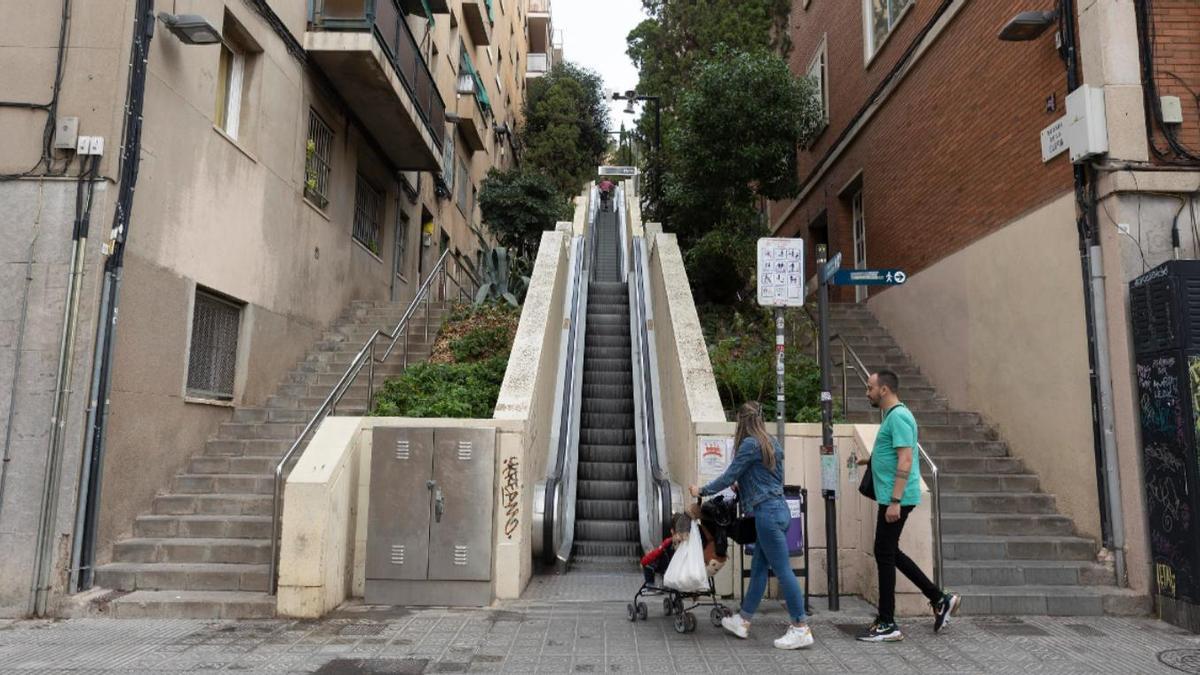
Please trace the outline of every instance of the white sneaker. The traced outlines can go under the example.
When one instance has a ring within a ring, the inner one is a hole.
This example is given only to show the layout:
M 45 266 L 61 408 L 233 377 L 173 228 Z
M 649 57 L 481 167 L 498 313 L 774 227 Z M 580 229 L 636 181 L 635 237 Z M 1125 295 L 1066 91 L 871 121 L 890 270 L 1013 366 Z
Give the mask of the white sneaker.
M 734 613 L 733 615 L 722 618 L 721 623 L 722 627 L 737 637 L 743 639 L 748 638 L 749 623 L 742 617 L 740 613 Z
M 801 627 L 789 626 L 787 631 L 781 638 L 774 640 L 774 646 L 779 649 L 791 650 L 805 648 L 810 646 L 815 642 L 811 631 L 809 627 Z

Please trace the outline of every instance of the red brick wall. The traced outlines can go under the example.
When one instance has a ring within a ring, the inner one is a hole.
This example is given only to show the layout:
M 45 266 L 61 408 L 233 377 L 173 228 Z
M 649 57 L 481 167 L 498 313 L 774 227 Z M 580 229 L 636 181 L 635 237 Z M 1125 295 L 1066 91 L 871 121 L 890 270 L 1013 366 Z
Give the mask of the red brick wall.
M 1045 165 L 1040 156 L 1039 131 L 1064 113 L 1065 72 L 1050 33 L 1033 42 L 1005 43 L 995 37 L 1006 21 L 1021 10 L 1044 9 L 1045 0 L 989 0 L 966 4 L 839 159 L 780 228 L 780 236 L 807 235 L 807 226 L 827 209 L 831 252 L 842 251 L 846 267 L 852 259 L 849 198 L 837 194 L 861 170 L 867 233 L 867 264 L 873 268 L 898 266 L 913 274 L 993 231 L 1026 212 L 1072 188 L 1072 172 L 1065 153 Z M 828 35 L 830 123 L 810 152 L 801 151 L 800 176 L 802 182 L 942 2 L 938 0 L 916 0 L 872 62 L 864 69 L 862 5 L 858 0 L 812 0 L 806 12 L 798 1 L 793 5 L 793 67 L 803 74 L 823 35 Z M 791 201 L 772 206 L 772 223 L 779 222 Z M 1045 112 L 1045 98 L 1055 95 L 1057 111 Z M 841 299 L 853 297 L 843 289 Z
M 1155 66 L 1155 79 L 1159 96 L 1170 95 L 1179 97 L 1182 105 L 1184 123 L 1178 129 L 1177 139 L 1194 154 L 1200 155 L 1200 110 L 1196 96 L 1200 93 L 1200 0 L 1154 0 Z M 1155 132 L 1155 141 L 1159 148 L 1166 149 L 1167 145 L 1160 132 Z

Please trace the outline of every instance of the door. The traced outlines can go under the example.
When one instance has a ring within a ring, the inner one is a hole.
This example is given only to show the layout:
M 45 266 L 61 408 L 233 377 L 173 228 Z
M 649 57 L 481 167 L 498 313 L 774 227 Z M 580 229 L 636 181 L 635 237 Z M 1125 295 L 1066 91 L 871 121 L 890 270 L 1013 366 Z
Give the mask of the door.
M 434 503 L 430 510 L 433 520 L 429 530 L 429 580 L 485 581 L 490 579 L 494 504 L 493 481 L 495 470 L 495 429 L 438 429 L 436 436 L 436 454 L 433 465 Z
M 400 208 L 399 199 L 397 208 L 399 215 L 396 221 L 394 243 L 393 272 L 391 286 L 391 299 L 394 303 L 399 300 L 399 296 L 406 284 L 404 268 L 407 248 L 408 228 L 409 216 Z
M 425 580 L 429 571 L 429 541 L 434 490 L 429 484 L 433 469 L 435 444 L 433 430 L 377 427 L 373 430 L 368 526 L 366 578 L 385 580 Z
M 854 264 L 854 269 L 866 269 L 867 265 L 866 256 L 866 242 L 865 219 L 863 205 L 863 193 L 859 189 L 852 198 L 852 221 Z M 867 299 L 867 287 L 862 285 L 855 285 L 855 299 L 859 304 Z

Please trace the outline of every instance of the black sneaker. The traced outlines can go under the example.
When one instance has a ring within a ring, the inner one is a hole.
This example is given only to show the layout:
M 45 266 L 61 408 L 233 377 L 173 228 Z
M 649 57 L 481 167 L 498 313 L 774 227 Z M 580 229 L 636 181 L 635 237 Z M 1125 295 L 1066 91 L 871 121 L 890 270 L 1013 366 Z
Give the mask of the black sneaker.
M 857 637 L 857 640 L 867 642 L 897 642 L 904 639 L 903 633 L 899 629 L 898 625 L 893 622 L 881 622 L 877 620 L 874 622 Z
M 957 611 L 961 602 L 961 598 L 958 594 L 950 593 L 945 593 L 938 601 L 931 603 L 934 612 L 935 620 L 934 629 L 935 633 L 939 632 L 950 623 L 950 619 Z

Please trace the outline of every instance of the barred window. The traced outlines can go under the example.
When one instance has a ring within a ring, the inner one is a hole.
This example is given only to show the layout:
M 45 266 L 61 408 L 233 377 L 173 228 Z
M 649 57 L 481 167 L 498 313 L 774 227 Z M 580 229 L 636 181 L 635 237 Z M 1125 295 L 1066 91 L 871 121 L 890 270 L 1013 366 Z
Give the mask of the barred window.
M 242 306 L 234 302 L 197 288 L 195 296 L 190 345 L 187 390 L 188 395 L 206 399 L 232 400 L 236 373 L 237 346 Z
M 458 166 L 458 171 L 456 201 L 459 209 L 469 221 L 471 216 L 469 209 L 470 181 L 470 174 L 466 162 L 459 157 Z
M 307 198 L 322 208 L 326 207 L 328 203 L 331 160 L 333 140 L 333 131 L 317 114 L 314 110 L 310 109 L 309 124 L 306 146 L 305 186 L 304 193 Z
M 378 256 L 380 250 L 380 235 L 384 201 L 381 192 L 375 189 L 362 175 L 358 173 L 356 180 L 355 210 L 352 235 L 354 239 L 361 243 Z

